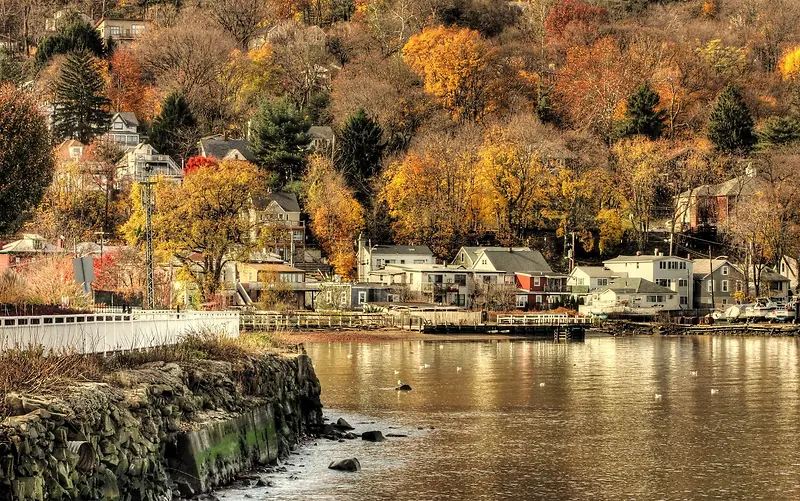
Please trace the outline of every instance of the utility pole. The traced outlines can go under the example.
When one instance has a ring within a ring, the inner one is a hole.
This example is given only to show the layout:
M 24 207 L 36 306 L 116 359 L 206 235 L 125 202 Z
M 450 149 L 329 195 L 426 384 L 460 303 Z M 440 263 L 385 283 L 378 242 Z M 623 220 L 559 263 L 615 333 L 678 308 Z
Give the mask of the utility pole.
M 575 266 L 575 247 L 576 239 L 575 232 L 571 232 L 571 248 L 569 252 L 569 270 L 571 273 Z
M 152 167 L 149 163 L 145 163 L 144 172 L 145 170 L 144 180 L 141 184 L 142 196 L 142 201 L 145 213 L 145 250 L 146 272 L 146 286 L 144 304 L 144 309 L 154 309 L 155 305 L 154 266 L 152 229 L 153 196 L 152 193 L 152 187 L 156 183 L 150 180 L 150 174 Z
M 715 308 L 715 285 L 713 273 L 713 263 L 712 252 L 712 248 L 709 244 L 709 254 L 708 252 L 710 267 L 710 275 L 709 273 L 711 284 L 711 301 L 712 299 L 711 309 L 714 310 Z

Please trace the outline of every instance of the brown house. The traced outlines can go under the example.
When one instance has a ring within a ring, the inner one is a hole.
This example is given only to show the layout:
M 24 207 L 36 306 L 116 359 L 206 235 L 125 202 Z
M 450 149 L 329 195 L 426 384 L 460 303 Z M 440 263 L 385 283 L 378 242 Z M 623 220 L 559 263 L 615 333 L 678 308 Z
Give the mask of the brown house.
M 95 24 L 95 28 L 104 40 L 113 39 L 118 42 L 129 42 L 143 35 L 150 27 L 150 21 L 139 19 L 125 19 L 103 18 Z

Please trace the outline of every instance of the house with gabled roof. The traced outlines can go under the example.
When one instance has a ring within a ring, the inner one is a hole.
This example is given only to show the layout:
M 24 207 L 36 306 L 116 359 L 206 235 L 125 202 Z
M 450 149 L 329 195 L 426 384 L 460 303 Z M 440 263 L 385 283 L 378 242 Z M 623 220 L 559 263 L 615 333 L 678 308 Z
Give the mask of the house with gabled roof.
M 302 218 L 301 210 L 296 194 L 287 192 L 270 192 L 263 196 L 253 197 L 250 211 L 251 225 L 254 229 L 253 239 L 260 235 L 269 235 L 267 241 L 263 242 L 267 252 L 276 254 L 286 261 L 294 264 L 301 260 L 296 259 L 296 254 L 302 253 L 306 240 L 305 223 Z
M 227 139 L 220 135 L 216 135 L 203 138 L 198 142 L 198 151 L 201 156 L 223 160 L 235 160 L 246 161 L 254 163 L 258 160 L 253 150 L 252 145 L 249 141 L 241 139 Z
M 737 302 L 734 297 L 735 292 L 742 292 L 746 290 L 745 277 L 740 268 L 726 258 L 722 257 L 713 260 L 705 259 L 695 259 L 693 265 L 694 295 L 694 308 L 722 309 Z
M 430 248 L 425 245 L 373 245 L 369 242 L 364 241 L 363 235 L 360 235 L 358 240 L 357 261 L 359 282 L 371 282 L 371 273 L 384 269 L 388 265 L 412 265 L 435 264 L 436 260 Z
M 134 112 L 115 112 L 111 114 L 109 130 L 103 137 L 126 149 L 135 147 L 141 143 L 141 136 L 139 132 L 140 123 Z
M 637 253 L 636 255 L 621 255 L 603 262 L 604 266 L 610 270 L 619 273 L 626 273 L 629 278 L 641 278 L 673 290 L 678 296 L 681 308 L 688 309 L 693 309 L 693 271 L 694 261 L 689 259 L 676 256 L 665 256 L 657 250 L 651 255 Z
M 0 274 L 8 269 L 19 268 L 36 261 L 36 259 L 47 255 L 62 254 L 66 252 L 62 247 L 47 242 L 41 235 L 35 234 L 23 234 L 21 239 L 9 243 L 3 246 L 0 250 Z
M 586 304 L 580 306 L 579 311 L 584 314 L 605 315 L 644 316 L 652 316 L 664 311 L 681 310 L 677 293 L 669 288 L 661 286 L 643 278 L 615 278 L 606 286 L 597 288 L 586 297 Z

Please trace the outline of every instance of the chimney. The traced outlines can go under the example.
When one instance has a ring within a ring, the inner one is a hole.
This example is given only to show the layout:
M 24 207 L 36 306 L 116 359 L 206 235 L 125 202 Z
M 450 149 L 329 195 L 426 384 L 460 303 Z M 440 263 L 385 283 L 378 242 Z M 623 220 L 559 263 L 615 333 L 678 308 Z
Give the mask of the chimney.
M 659 254 L 659 250 L 657 247 L 654 251 L 654 255 L 657 256 L 661 255 Z
M 692 260 L 692 258 L 691 254 L 687 254 L 687 258 L 688 260 Z
M 637 258 L 639 256 L 641 256 L 641 251 L 637 251 L 636 254 Z

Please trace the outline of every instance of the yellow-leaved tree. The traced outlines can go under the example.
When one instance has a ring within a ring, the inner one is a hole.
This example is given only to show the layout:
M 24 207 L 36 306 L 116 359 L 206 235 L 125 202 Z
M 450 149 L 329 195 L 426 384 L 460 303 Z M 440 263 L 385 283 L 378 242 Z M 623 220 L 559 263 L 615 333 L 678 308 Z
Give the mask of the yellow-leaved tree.
M 778 70 L 784 80 L 793 80 L 800 77 L 800 46 L 794 46 L 784 52 L 778 63 Z
M 197 285 L 203 300 L 209 300 L 219 287 L 222 270 L 226 263 L 248 258 L 251 252 L 258 247 L 258 241 L 252 237 L 255 233 L 254 222 L 246 216 L 255 195 L 263 184 L 257 167 L 247 162 L 225 160 L 218 163 L 210 163 L 187 174 L 181 184 L 159 181 L 155 187 L 155 208 L 152 222 L 155 248 L 167 259 L 176 258 L 183 266 L 183 276 Z M 134 213 L 123 229 L 129 245 L 141 245 L 144 235 L 144 218 L 140 187 L 135 185 L 132 190 L 132 205 Z
M 412 70 L 424 79 L 425 89 L 457 120 L 475 120 L 496 108 L 501 94 L 498 84 L 496 68 L 498 60 L 496 49 L 476 31 L 466 28 L 438 26 L 426 29 L 410 38 L 403 49 L 403 59 Z
M 334 169 L 331 159 L 320 155 L 314 155 L 310 159 L 305 182 L 305 200 L 306 208 L 311 220 L 311 230 L 327 254 L 335 272 L 346 278 L 352 278 L 357 262 L 353 243 L 364 226 L 364 209 L 357 201 L 342 174 Z
M 381 200 L 386 203 L 393 221 L 392 230 L 395 241 L 409 243 L 426 243 L 438 256 L 447 256 L 464 244 L 468 235 L 479 235 L 482 225 L 474 168 L 476 161 L 478 136 L 470 131 L 463 130 L 455 135 L 444 133 L 431 133 L 417 142 L 403 159 L 390 164 L 383 176 L 384 184 L 381 194 Z
M 477 176 L 481 193 L 479 199 L 485 220 L 492 222 L 497 229 L 501 238 L 509 243 L 518 242 L 524 235 L 525 230 L 536 227 L 540 223 L 542 210 L 547 204 L 547 194 L 546 189 L 549 174 L 544 168 L 541 152 L 534 148 L 529 141 L 524 140 L 524 132 L 515 127 L 507 127 L 493 126 L 487 133 L 479 153 Z

